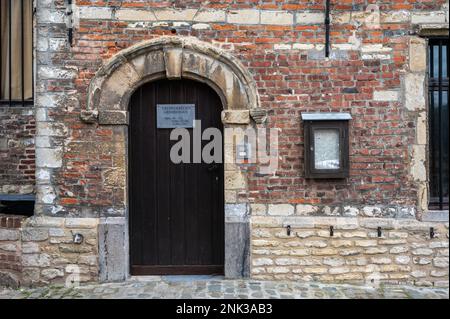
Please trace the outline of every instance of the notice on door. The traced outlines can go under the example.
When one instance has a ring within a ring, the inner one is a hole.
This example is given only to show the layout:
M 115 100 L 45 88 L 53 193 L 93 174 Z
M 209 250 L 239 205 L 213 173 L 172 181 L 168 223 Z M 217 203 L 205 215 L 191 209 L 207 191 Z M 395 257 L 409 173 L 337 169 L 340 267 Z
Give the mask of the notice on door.
M 195 117 L 195 104 L 157 104 L 157 128 L 192 128 L 194 123 Z

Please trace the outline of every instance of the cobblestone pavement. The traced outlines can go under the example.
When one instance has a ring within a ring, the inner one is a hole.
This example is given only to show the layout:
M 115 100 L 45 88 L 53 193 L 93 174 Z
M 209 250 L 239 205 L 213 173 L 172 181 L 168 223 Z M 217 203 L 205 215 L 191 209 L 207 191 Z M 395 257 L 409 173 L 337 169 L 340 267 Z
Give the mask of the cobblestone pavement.
M 391 299 L 395 298 L 438 299 L 449 299 L 449 288 L 430 288 L 410 286 L 388 286 L 372 287 L 352 285 L 323 284 L 315 283 L 283 282 L 244 280 L 227 280 L 220 277 L 188 276 L 165 276 L 163 277 L 149 277 L 133 278 L 125 282 L 117 283 L 83 285 L 73 288 L 68 288 L 60 286 L 51 286 L 32 289 L 22 289 L 18 290 L 6 289 L 0 289 L 0 299 L 48 298 L 55 299 L 91 298 L 98 299 L 158 298 L 180 298 L 185 299 L 204 298 L 227 298 L 231 299 L 268 298 L 312 298 L 323 299 L 327 298 L 340 299 L 379 299 L 386 298 Z

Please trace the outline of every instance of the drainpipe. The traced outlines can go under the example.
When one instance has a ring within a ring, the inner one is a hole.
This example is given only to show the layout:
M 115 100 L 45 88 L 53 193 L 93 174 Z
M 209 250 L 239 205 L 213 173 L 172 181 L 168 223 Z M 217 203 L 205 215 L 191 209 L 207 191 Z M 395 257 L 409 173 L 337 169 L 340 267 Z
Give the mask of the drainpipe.
M 329 57 L 330 53 L 330 0 L 326 0 L 325 9 L 325 56 L 328 57 Z
M 72 47 L 73 43 L 73 17 L 72 4 L 72 0 L 67 0 L 66 15 L 67 17 L 66 24 L 68 35 L 68 42 L 71 47 Z

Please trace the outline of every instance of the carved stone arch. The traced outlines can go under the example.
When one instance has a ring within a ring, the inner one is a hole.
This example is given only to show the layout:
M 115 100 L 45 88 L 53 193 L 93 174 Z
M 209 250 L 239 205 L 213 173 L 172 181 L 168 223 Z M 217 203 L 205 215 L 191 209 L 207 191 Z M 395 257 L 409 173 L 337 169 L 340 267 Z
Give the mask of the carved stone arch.
M 89 86 L 87 107 L 81 114 L 82 119 L 87 122 L 98 122 L 102 124 L 127 124 L 127 111 L 129 99 L 135 90 L 144 83 L 149 81 L 163 78 L 172 79 L 191 79 L 206 83 L 214 89 L 220 97 L 225 110 L 247 110 L 250 114 L 254 114 L 254 119 L 259 123 L 264 116 L 259 108 L 260 104 L 255 83 L 252 76 L 244 66 L 234 57 L 227 52 L 211 45 L 191 37 L 162 37 L 142 42 L 120 52 L 110 59 L 96 74 Z

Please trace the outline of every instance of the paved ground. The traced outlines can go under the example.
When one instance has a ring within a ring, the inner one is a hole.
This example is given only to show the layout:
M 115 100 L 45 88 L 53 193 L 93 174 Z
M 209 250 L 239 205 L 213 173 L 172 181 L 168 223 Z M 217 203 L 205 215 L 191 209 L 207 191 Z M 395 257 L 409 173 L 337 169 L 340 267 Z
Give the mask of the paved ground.
M 116 298 L 181 298 L 185 299 L 200 298 L 228 298 L 232 299 L 239 298 L 243 299 L 256 298 L 315 298 L 319 299 L 330 298 L 336 299 L 375 298 L 413 298 L 424 299 L 449 298 L 449 288 L 422 288 L 410 286 L 381 286 L 377 288 L 351 285 L 334 285 L 313 283 L 279 282 L 244 280 L 225 280 L 220 277 L 188 276 L 166 276 L 164 277 L 147 277 L 135 278 L 123 283 L 116 283 L 89 285 L 83 285 L 75 288 L 55 287 L 45 287 L 33 289 L 22 289 L 18 290 L 0 289 L 0 299 L 47 298 L 64 299 L 81 298 L 107 299 Z

